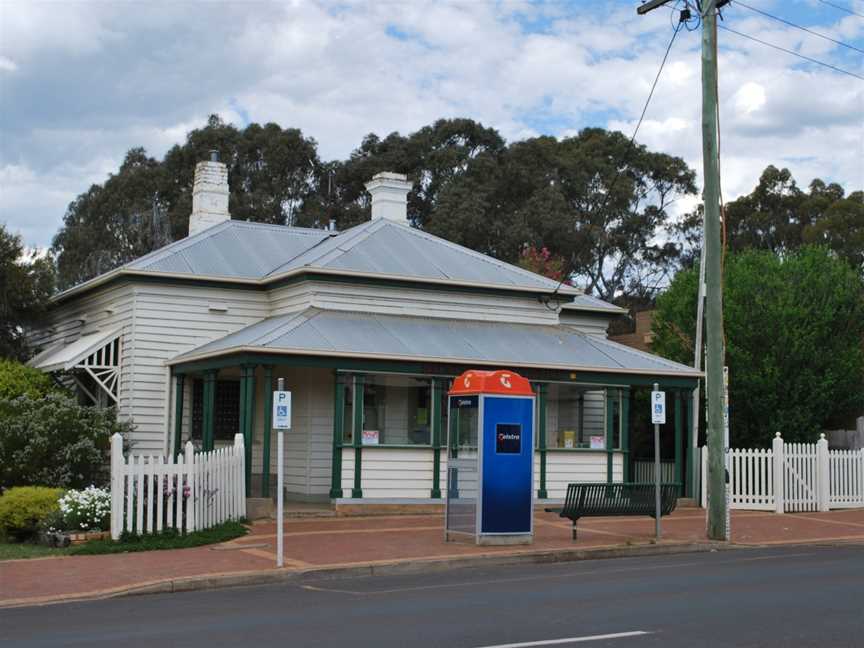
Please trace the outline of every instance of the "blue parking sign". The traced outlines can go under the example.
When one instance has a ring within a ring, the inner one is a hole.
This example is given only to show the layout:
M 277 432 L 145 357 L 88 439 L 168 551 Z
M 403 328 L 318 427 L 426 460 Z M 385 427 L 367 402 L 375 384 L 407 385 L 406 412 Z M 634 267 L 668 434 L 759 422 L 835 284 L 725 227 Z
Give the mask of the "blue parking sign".
M 291 391 L 277 391 L 273 391 L 273 420 L 272 425 L 274 429 L 278 429 L 286 430 L 291 429 Z
M 665 392 L 661 391 L 651 391 L 651 400 L 652 406 L 651 410 L 652 418 L 652 424 L 666 424 L 666 409 Z

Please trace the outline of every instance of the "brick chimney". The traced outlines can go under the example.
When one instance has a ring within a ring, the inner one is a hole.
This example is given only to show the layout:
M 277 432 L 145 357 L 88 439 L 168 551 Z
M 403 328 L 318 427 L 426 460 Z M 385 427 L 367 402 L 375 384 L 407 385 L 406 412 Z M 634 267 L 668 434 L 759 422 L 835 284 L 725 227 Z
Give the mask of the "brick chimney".
M 372 220 L 385 219 L 407 225 L 409 224 L 407 214 L 407 198 L 412 186 L 406 175 L 389 172 L 380 172 L 364 185 L 372 196 L 371 213 Z
M 228 208 L 229 191 L 227 177 L 227 166 L 219 161 L 219 152 L 214 150 L 210 152 L 211 156 L 210 160 L 199 162 L 195 169 L 193 189 L 193 207 L 189 222 L 189 236 L 194 235 L 217 224 L 230 219 Z

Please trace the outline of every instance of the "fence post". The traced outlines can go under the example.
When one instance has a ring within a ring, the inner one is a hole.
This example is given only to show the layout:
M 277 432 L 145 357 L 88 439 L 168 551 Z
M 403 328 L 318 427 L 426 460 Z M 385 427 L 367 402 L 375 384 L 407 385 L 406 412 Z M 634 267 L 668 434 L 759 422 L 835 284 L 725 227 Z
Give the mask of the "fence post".
M 234 519 L 240 519 L 243 515 L 243 509 L 242 502 L 245 498 L 240 489 L 240 485 L 245 478 L 245 469 L 238 467 L 245 456 L 245 450 L 243 446 L 243 435 L 240 433 L 236 433 L 234 439 L 234 443 L 232 447 L 231 454 L 230 468 L 232 481 L 234 485 L 231 492 L 232 502 L 232 506 L 235 513 Z
M 118 540 L 122 532 L 123 522 L 123 508 L 124 486 L 125 477 L 124 472 L 123 439 L 121 434 L 116 433 L 111 436 L 111 534 L 112 540 Z
M 784 443 L 782 438 L 780 432 L 776 432 L 775 437 L 772 442 L 773 466 L 773 485 L 775 509 L 775 513 L 780 514 L 784 513 L 784 478 L 785 472 Z
M 706 445 L 701 448 L 701 465 L 700 476 L 701 504 L 702 508 L 707 508 L 708 505 L 707 500 L 707 476 L 708 454 L 708 449 Z
M 829 455 L 828 443 L 825 434 L 821 432 L 820 437 L 816 444 L 817 466 L 817 499 L 819 511 L 829 511 L 830 490 Z
M 183 482 L 189 487 L 189 495 L 186 499 L 186 532 L 188 533 L 196 530 L 195 509 L 195 503 L 196 499 L 199 495 L 194 478 L 195 472 L 194 451 L 194 447 L 191 441 L 187 441 L 185 446 L 184 479 L 178 479 L 178 482 Z M 181 486 L 180 495 L 182 497 L 186 490 Z M 181 522 L 178 518 L 178 529 L 181 529 Z

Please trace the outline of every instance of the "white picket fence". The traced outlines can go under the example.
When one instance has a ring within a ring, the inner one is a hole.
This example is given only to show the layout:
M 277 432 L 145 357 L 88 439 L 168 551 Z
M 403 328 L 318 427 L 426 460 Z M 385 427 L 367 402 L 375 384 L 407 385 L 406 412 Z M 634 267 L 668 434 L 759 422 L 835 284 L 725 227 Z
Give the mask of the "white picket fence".
M 857 450 L 835 450 L 830 452 L 829 461 L 829 508 L 855 508 L 864 506 L 864 449 Z
M 633 476 L 632 481 L 643 483 L 653 483 L 655 480 L 654 476 L 655 472 L 655 465 L 653 460 L 635 460 L 633 463 Z M 675 474 L 675 462 L 661 462 L 660 471 L 661 481 L 664 483 L 674 483 L 676 479 Z
M 132 455 L 124 458 L 122 436 L 114 434 L 111 443 L 111 534 L 113 539 L 118 539 L 124 531 L 145 534 L 159 533 L 166 529 L 175 529 L 184 532 L 206 529 L 231 519 L 241 519 L 246 513 L 244 459 L 244 443 L 242 434 L 236 434 L 233 446 L 195 454 L 192 442 L 187 442 L 184 453 L 177 456 L 145 455 Z
M 801 511 L 826 511 L 833 508 L 849 508 L 864 507 L 864 449 L 855 451 L 830 450 L 824 433 L 816 444 L 785 443 L 778 432 L 770 449 L 729 449 L 729 473 L 732 509 L 771 510 L 778 513 Z M 707 477 L 708 450 L 705 446 L 701 450 L 702 475 Z M 707 506 L 707 478 L 701 480 L 701 505 Z

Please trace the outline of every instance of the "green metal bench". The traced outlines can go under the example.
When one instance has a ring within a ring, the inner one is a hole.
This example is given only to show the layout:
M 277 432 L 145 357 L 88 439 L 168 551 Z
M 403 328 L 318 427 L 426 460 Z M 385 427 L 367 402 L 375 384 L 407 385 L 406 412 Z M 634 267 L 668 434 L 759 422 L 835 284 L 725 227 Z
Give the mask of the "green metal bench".
M 576 524 L 580 517 L 624 516 L 645 515 L 655 518 L 655 483 L 572 483 L 568 486 L 563 508 L 545 508 L 546 512 L 558 513 L 560 517 L 569 519 L 573 522 L 572 539 L 577 539 Z M 670 514 L 677 504 L 678 484 L 665 483 L 661 485 L 661 516 Z

